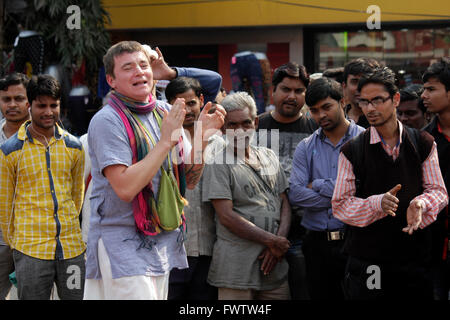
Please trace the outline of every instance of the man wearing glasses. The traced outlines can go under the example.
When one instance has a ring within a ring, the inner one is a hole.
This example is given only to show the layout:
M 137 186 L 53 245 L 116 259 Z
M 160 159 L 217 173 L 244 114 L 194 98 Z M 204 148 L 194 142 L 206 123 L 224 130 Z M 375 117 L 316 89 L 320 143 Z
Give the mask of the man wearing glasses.
M 339 158 L 338 173 L 332 201 L 333 215 L 338 219 L 349 225 L 344 248 L 349 257 L 347 263 L 344 281 L 344 291 L 348 299 L 433 299 L 433 292 L 429 269 L 430 255 L 430 224 L 435 221 L 437 215 L 449 202 L 439 165 L 435 142 L 432 136 L 427 133 L 405 127 L 397 120 L 396 109 L 400 100 L 400 95 L 395 84 L 395 74 L 391 69 L 381 66 L 359 80 L 358 89 L 360 93 L 359 104 L 370 125 L 366 131 L 343 146 Z

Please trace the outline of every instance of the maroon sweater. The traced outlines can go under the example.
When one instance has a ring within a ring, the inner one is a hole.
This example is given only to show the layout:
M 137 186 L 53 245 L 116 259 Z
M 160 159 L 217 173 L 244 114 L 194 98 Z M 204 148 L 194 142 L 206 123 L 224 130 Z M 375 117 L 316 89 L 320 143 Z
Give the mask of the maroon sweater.
M 423 192 L 422 181 L 422 164 L 431 151 L 433 143 L 433 137 L 427 133 L 404 127 L 401 144 L 398 158 L 394 161 L 384 150 L 380 143 L 370 145 L 370 133 L 369 129 L 343 146 L 341 150 L 353 166 L 356 180 L 356 197 L 365 198 L 373 195 L 385 193 L 398 184 L 402 185 L 401 190 L 396 194 L 400 202 L 395 217 L 387 216 L 365 227 L 359 227 L 349 226 L 344 248 L 349 255 L 372 262 L 401 263 L 408 261 L 414 261 L 423 262 L 428 261 L 430 250 L 430 235 L 429 228 L 420 229 L 410 235 L 401 230 L 407 225 L 406 212 L 409 204 L 412 199 Z

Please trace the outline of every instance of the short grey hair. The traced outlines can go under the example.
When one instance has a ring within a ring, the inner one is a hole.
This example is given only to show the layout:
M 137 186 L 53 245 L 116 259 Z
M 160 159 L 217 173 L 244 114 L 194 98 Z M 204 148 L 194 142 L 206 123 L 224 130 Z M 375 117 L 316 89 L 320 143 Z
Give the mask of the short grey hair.
M 238 92 L 227 95 L 222 101 L 221 104 L 227 113 L 232 111 L 239 110 L 244 110 L 245 108 L 249 109 L 250 116 L 255 119 L 257 115 L 257 110 L 255 102 L 253 98 L 246 92 Z

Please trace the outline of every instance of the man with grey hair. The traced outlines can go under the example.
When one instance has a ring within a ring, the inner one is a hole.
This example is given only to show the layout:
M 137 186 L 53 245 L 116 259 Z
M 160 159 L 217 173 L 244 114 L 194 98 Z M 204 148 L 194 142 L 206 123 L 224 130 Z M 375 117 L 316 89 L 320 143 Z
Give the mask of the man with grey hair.
M 257 126 L 256 107 L 254 100 L 245 92 L 238 92 L 225 97 L 221 104 L 227 112 L 223 129 L 227 143 L 227 147 L 216 155 L 212 164 L 206 166 L 204 174 L 203 201 L 211 201 L 217 215 L 216 224 L 217 240 L 214 245 L 213 254 L 208 280 L 210 284 L 219 288 L 218 292 L 219 300 L 240 299 L 250 300 L 279 299 L 289 299 L 288 266 L 284 256 L 291 244 L 286 237 L 289 230 L 291 211 L 286 192 L 288 185 L 287 179 L 275 153 L 268 148 L 252 146 L 250 142 Z

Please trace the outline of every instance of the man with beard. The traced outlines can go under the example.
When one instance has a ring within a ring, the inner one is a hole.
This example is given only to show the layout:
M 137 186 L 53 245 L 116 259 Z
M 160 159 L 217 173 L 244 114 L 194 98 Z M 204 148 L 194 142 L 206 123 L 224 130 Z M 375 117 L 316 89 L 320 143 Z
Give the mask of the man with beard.
M 29 105 L 27 98 L 26 90 L 29 80 L 24 74 L 17 73 L 13 73 L 8 75 L 0 81 L 0 108 L 4 117 L 0 122 L 0 144 L 5 142 L 11 136 L 18 131 L 23 122 L 29 119 L 28 109 Z M 8 294 L 12 285 L 9 279 L 9 274 L 14 271 L 14 263 L 11 248 L 4 242 L 0 227 L 0 300 L 4 300 Z
M 216 236 L 215 230 L 214 211 L 210 203 L 201 202 L 202 184 L 203 176 L 193 190 L 186 190 L 185 198 L 190 203 L 185 209 L 186 222 L 188 229 L 184 243 L 187 255 L 189 267 L 185 269 L 173 268 L 170 274 L 169 283 L 168 300 L 217 300 L 217 289 L 207 283 L 207 277 L 212 256 L 212 251 Z M 205 102 L 213 101 L 218 94 L 222 77 L 217 73 L 212 71 L 193 68 L 177 68 L 189 71 L 189 77 L 179 77 L 170 81 L 165 90 L 165 94 L 169 103 L 173 104 L 177 98 L 184 98 L 186 106 L 186 114 L 183 125 L 187 137 L 193 145 L 194 129 Z M 222 139 L 215 134 L 208 145 L 207 151 L 211 150 L 212 143 L 216 137 Z
M 342 89 L 339 83 L 329 78 L 321 78 L 312 82 L 308 87 L 306 93 L 306 102 L 309 106 L 312 117 L 320 126 L 311 136 L 301 141 L 295 151 L 290 181 L 289 198 L 291 205 L 305 208 L 302 223 L 306 230 L 306 235 L 303 242 L 302 249 L 305 256 L 307 281 L 309 293 L 312 300 L 326 299 L 335 300 L 343 300 L 344 296 L 340 285 L 343 279 L 346 259 L 341 252 L 344 234 L 344 224 L 332 216 L 331 202 L 337 171 L 338 158 L 341 146 L 364 130 L 352 121 L 345 119 Z
M 4 238 L 13 251 L 19 299 L 49 299 L 55 282 L 60 299 L 82 299 L 84 278 L 85 262 L 84 257 L 85 245 L 82 239 L 79 218 L 83 197 L 84 183 L 83 179 L 84 161 L 84 153 L 80 141 L 57 125 L 60 111 L 61 88 L 57 80 L 48 75 L 40 75 L 31 79 L 27 87 L 27 97 L 31 104 L 30 110 L 31 120 L 23 123 L 17 132 L 1 146 L 0 161 L 0 220 Z
M 380 67 L 359 80 L 358 89 L 360 93 L 359 104 L 371 126 L 364 132 L 344 145 L 341 150 L 337 177 L 332 202 L 333 215 L 348 225 L 344 248 L 349 256 L 344 281 L 344 291 L 348 299 L 391 300 L 402 299 L 427 300 L 433 297 L 432 281 L 430 276 L 431 230 L 428 226 L 435 221 L 438 214 L 448 203 L 448 196 L 439 166 L 436 144 L 432 136 L 426 132 L 404 126 L 397 120 L 396 109 L 399 104 L 400 96 L 395 81 L 395 73 L 387 67 Z
M 288 183 L 282 168 L 274 152 L 268 148 L 251 146 L 250 141 L 257 125 L 256 105 L 253 99 L 244 91 L 225 96 L 222 104 L 227 113 L 222 131 L 228 143 L 224 150 L 215 155 L 213 163 L 205 167 L 204 181 L 209 183 L 203 189 L 203 201 L 211 201 L 217 215 L 216 219 L 217 239 L 214 245 L 213 254 L 208 280 L 210 284 L 219 288 L 218 292 L 219 300 L 286 300 L 290 297 L 288 281 L 288 265 L 284 256 L 290 245 L 287 236 L 290 224 L 291 212 L 286 192 Z
M 359 93 L 358 90 L 358 82 L 361 77 L 371 72 L 372 68 L 381 66 L 377 60 L 370 58 L 358 58 L 348 62 L 344 67 L 344 81 L 342 84 L 345 103 L 346 105 L 345 112 L 348 118 L 353 120 L 356 124 L 365 128 L 369 127 L 369 124 L 358 104 Z
M 314 120 L 302 113 L 301 110 L 305 102 L 305 92 L 310 80 L 305 67 L 292 62 L 290 62 L 281 66 L 274 71 L 272 82 L 273 87 L 272 96 L 275 107 L 275 110 L 259 116 L 258 133 L 258 139 L 259 145 L 263 145 L 267 140 L 267 146 L 277 153 L 285 174 L 288 179 L 291 172 L 292 162 L 293 157 L 296 147 L 301 140 L 311 135 L 318 127 Z M 292 299 L 298 299 L 303 300 L 308 298 L 306 286 L 304 259 L 301 250 L 301 240 L 304 234 L 304 229 L 301 224 L 302 209 L 292 206 L 292 221 L 289 236 L 292 246 L 286 256 L 290 266 L 289 273 L 291 293 Z M 277 140 L 271 141 L 277 137 L 280 137 Z

